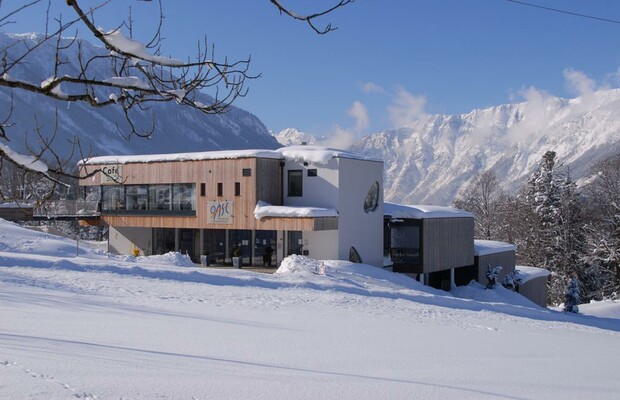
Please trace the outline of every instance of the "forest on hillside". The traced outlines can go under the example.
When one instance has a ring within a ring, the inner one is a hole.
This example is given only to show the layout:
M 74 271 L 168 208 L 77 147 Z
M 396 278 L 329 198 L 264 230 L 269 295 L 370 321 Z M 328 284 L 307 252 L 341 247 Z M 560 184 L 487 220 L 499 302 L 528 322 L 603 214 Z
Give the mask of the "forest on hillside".
M 557 305 L 564 302 L 566 292 L 573 278 L 578 282 L 582 302 L 616 297 L 620 288 L 620 154 L 594 164 L 591 168 L 591 177 L 579 186 L 571 179 L 570 169 L 557 164 L 557 153 L 549 150 L 543 156 L 536 170 L 515 194 L 509 194 L 500 189 L 499 177 L 490 169 L 473 178 L 462 195 L 454 202 L 454 206 L 470 211 L 475 215 L 475 235 L 477 239 L 506 241 L 517 245 L 517 264 L 533 266 L 548 269 L 551 273 L 548 283 L 549 292 L 548 303 Z

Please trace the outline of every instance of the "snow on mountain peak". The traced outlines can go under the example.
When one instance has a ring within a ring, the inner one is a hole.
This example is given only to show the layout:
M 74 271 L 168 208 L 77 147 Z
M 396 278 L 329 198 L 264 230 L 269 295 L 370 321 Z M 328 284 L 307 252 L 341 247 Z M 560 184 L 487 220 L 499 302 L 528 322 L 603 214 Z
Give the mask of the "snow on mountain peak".
M 573 179 L 586 175 L 589 167 L 595 161 L 620 152 L 620 89 L 608 89 L 594 92 L 569 100 L 536 93 L 529 96 L 527 102 L 502 105 L 458 115 L 432 115 L 420 120 L 408 127 L 380 132 L 365 137 L 352 146 L 352 151 L 384 160 L 386 173 L 385 186 L 385 200 L 405 203 L 450 204 L 476 174 L 490 169 L 494 171 L 506 190 L 513 190 L 523 183 L 536 166 L 544 152 L 554 149 L 564 165 L 570 165 Z

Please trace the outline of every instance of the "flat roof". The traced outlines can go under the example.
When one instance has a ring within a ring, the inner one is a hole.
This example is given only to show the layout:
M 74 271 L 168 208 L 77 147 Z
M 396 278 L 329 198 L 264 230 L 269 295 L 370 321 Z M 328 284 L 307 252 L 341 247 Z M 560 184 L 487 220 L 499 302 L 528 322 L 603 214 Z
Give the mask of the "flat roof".
M 475 216 L 472 213 L 452 207 L 444 206 L 422 205 L 407 205 L 385 202 L 384 205 L 384 215 L 391 218 L 414 219 L 448 218 L 472 218 Z
M 518 272 L 518 277 L 521 278 L 522 283 L 538 278 L 545 277 L 549 276 L 551 272 L 545 269 L 536 267 L 528 266 L 521 266 L 517 265 L 515 268 Z
M 116 155 L 93 157 L 84 161 L 80 161 L 79 165 L 123 164 L 132 163 L 142 163 L 186 161 L 216 160 L 250 158 L 264 158 L 286 160 L 292 160 L 302 162 L 308 162 L 314 164 L 325 165 L 333 158 L 347 158 L 367 161 L 382 162 L 381 160 L 367 157 L 343 150 L 321 146 L 291 146 L 273 150 L 265 149 L 231 150 L 198 152 L 140 155 Z
M 487 240 L 474 240 L 474 256 L 481 256 L 511 251 L 516 251 L 516 245 L 504 242 Z

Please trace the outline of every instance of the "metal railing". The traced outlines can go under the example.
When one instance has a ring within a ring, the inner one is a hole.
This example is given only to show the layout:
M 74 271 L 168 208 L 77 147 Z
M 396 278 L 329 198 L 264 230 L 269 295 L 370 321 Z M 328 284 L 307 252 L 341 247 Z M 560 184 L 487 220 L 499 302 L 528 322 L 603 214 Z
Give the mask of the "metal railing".
M 56 200 L 44 202 L 44 204 L 34 209 L 33 214 L 34 217 L 54 219 L 57 218 L 78 218 L 98 217 L 101 215 L 98 201 L 78 200 Z

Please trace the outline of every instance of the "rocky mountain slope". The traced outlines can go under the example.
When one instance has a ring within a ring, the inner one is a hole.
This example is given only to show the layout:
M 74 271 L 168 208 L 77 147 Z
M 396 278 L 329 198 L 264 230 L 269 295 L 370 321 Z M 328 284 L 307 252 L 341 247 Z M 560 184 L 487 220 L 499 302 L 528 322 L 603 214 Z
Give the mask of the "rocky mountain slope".
M 559 161 L 570 168 L 571 176 L 575 179 L 586 176 L 592 164 L 598 160 L 620 152 L 620 89 L 598 91 L 570 100 L 551 97 L 539 98 L 524 103 L 503 105 L 459 115 L 429 115 L 421 117 L 414 125 L 395 130 L 389 130 L 369 135 L 354 144 L 351 150 L 370 156 L 382 158 L 385 163 L 385 198 L 391 201 L 407 203 L 449 204 L 477 173 L 490 169 L 494 171 L 506 190 L 512 191 L 525 181 L 547 150 L 557 151 Z

